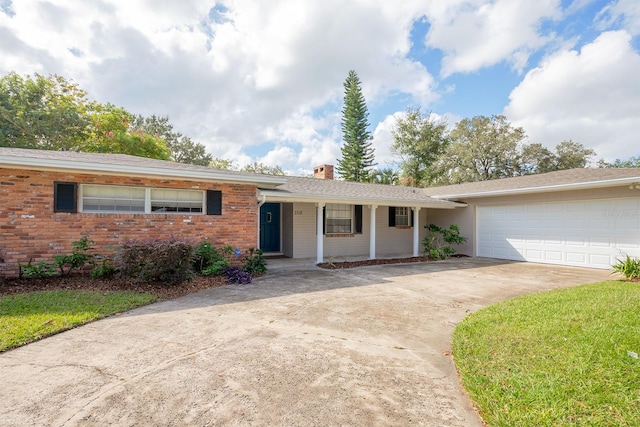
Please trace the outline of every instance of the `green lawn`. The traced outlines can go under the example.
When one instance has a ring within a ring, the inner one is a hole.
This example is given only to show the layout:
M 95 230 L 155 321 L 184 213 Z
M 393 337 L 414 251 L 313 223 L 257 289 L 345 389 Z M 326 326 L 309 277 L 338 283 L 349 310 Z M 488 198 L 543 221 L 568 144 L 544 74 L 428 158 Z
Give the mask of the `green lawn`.
M 471 315 L 458 325 L 454 333 L 453 353 L 465 387 L 477 406 L 483 419 L 491 426 L 640 426 L 640 360 L 634 357 L 634 353 L 640 353 L 640 283 L 617 281 L 606 281 L 599 283 L 516 298 L 481 310 Z
M 0 297 L 0 352 L 19 346 L 85 323 L 156 301 L 157 297 L 150 294 L 127 291 L 109 292 L 65 290 L 41 291 Z

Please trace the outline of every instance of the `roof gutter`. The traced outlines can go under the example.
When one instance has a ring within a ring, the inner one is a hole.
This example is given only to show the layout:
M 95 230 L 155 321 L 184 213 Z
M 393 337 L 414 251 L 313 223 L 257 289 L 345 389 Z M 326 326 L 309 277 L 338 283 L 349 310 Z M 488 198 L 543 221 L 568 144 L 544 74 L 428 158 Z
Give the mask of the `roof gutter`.
M 381 205 L 392 206 L 420 207 L 425 208 L 452 209 L 462 207 L 467 207 L 466 203 L 443 200 L 425 201 L 415 201 L 396 199 L 366 198 L 355 198 L 351 196 L 329 195 L 325 196 L 316 194 L 294 193 L 285 193 L 275 190 L 260 190 L 258 194 L 267 199 L 277 202 L 296 202 L 315 203 L 319 202 L 330 203 L 340 203 Z
M 595 181 L 567 184 L 562 184 L 512 189 L 462 193 L 445 195 L 434 195 L 430 197 L 440 200 L 444 200 L 462 198 L 474 198 L 494 196 L 512 195 L 536 193 L 548 191 L 564 191 L 599 188 L 608 187 L 612 185 L 626 185 L 640 181 L 640 175 L 637 177 L 623 178 Z
M 62 170 L 93 174 L 102 174 L 106 173 L 131 176 L 150 176 L 166 178 L 181 178 L 255 184 L 277 186 L 285 183 L 287 178 L 276 176 L 263 176 L 252 174 L 230 174 L 212 171 L 204 173 L 199 171 L 155 168 L 151 167 L 119 165 L 90 162 L 82 162 L 63 160 L 56 160 L 28 157 L 0 156 L 0 167 L 6 167 L 13 168 L 22 167 L 30 169 L 58 171 Z

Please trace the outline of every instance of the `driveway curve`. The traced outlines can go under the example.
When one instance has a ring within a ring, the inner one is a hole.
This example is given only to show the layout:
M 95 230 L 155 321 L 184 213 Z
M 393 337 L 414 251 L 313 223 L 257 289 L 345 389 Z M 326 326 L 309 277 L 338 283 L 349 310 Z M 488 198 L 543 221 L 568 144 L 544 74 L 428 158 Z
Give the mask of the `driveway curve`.
M 461 386 L 450 353 L 451 334 L 456 323 L 483 306 L 518 295 L 606 279 L 607 271 L 471 258 L 416 264 L 391 265 L 333 271 L 301 266 L 274 270 L 250 285 L 215 288 L 175 300 L 158 303 L 86 325 L 0 355 L 0 426 L 48 425 L 57 426 L 151 425 L 178 426 L 294 425 L 299 426 L 332 425 L 372 426 L 376 425 L 475 426 L 483 425 Z

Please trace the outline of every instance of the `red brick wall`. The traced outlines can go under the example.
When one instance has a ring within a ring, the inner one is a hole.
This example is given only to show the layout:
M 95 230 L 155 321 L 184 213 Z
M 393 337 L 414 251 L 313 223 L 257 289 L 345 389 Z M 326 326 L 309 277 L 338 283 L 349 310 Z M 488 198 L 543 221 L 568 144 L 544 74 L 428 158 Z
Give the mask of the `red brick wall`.
M 10 169 L 0 169 L 0 276 L 10 277 L 18 274 L 18 263 L 27 263 L 31 257 L 34 262 L 42 261 L 51 262 L 54 255 L 71 253 L 72 243 L 85 235 L 96 242 L 95 246 L 99 254 L 112 254 L 122 242 L 132 239 L 165 239 L 173 237 L 199 239 L 208 238 L 216 245 L 230 245 L 244 249 L 257 246 L 257 210 L 256 187 L 252 185 L 215 183 L 168 179 L 168 180 Z M 182 214 L 119 214 L 97 213 L 53 213 L 54 181 L 148 187 L 211 190 L 222 190 L 222 215 Z

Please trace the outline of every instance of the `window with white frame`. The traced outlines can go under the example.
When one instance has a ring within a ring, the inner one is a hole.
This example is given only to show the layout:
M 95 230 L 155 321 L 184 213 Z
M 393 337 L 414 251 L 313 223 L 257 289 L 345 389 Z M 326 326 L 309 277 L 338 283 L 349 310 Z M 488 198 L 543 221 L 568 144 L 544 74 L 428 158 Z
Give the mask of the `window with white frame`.
M 326 221 L 325 234 L 348 234 L 352 233 L 353 212 L 353 208 L 351 205 L 339 204 L 327 204 L 325 208 Z
M 409 226 L 410 224 L 409 225 L 410 212 L 408 207 L 396 207 L 395 210 L 395 225 L 398 226 Z
M 84 212 L 124 212 L 145 213 L 145 188 L 98 185 L 81 185 L 81 210 Z
M 204 200 L 203 191 L 193 190 L 169 189 L 150 189 L 150 200 L 151 212 L 176 213 L 202 213 Z
M 82 212 L 119 213 L 203 213 L 205 200 L 204 191 L 199 190 L 165 189 L 103 185 L 85 185 L 80 185 L 80 208 Z

